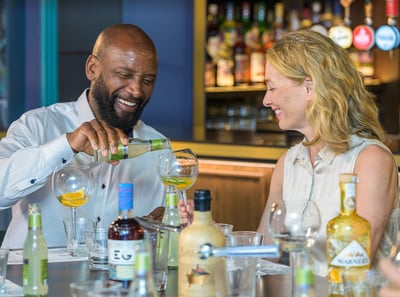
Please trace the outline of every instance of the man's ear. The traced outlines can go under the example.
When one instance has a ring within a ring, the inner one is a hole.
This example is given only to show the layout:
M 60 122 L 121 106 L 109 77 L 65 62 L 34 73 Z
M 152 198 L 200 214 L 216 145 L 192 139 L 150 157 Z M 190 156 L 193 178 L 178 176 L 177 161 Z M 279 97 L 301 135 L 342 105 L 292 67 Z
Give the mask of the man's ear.
M 89 55 L 86 62 L 85 69 L 87 79 L 91 81 L 96 79 L 98 77 L 99 69 L 99 63 L 98 59 L 94 56 L 93 55 Z

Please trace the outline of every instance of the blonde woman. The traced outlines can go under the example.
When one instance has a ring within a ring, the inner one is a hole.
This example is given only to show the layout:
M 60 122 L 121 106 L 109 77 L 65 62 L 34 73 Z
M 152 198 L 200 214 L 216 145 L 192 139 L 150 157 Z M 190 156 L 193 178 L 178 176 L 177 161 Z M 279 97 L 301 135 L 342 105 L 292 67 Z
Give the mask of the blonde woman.
M 267 242 L 271 240 L 267 231 L 269 209 L 272 203 L 280 200 L 301 199 L 313 199 L 317 204 L 321 213 L 321 228 L 318 238 L 311 251 L 317 264 L 317 274 L 327 276 L 326 243 L 326 225 L 328 221 L 338 215 L 340 210 L 339 174 L 352 172 L 358 175 L 356 204 L 358 214 L 370 221 L 372 237 L 372 255 L 376 258 L 386 256 L 392 243 L 396 239 L 398 208 L 398 181 L 397 168 L 391 152 L 385 145 L 385 133 L 378 119 L 378 111 L 372 94 L 365 89 L 363 79 L 349 57 L 348 53 L 327 37 L 307 29 L 289 33 L 267 52 L 266 79 L 267 91 L 262 103 L 274 111 L 282 130 L 294 130 L 304 135 L 304 140 L 290 149 L 278 160 L 272 179 L 268 201 L 258 229 L 266 236 Z
M 289 149 L 277 162 L 271 181 L 269 197 L 257 231 L 264 233 L 266 243 L 272 242 L 267 230 L 269 210 L 273 202 L 294 199 L 313 199 L 321 211 L 321 227 L 319 235 L 311 251 L 316 264 L 316 274 L 326 277 L 328 270 L 326 255 L 326 225 L 328 221 L 340 213 L 339 173 L 354 173 L 358 176 L 356 204 L 358 214 L 367 219 L 371 223 L 372 243 L 371 251 L 376 265 L 377 259 L 388 255 L 390 247 L 396 239 L 399 212 L 398 203 L 398 178 L 397 167 L 391 152 L 385 144 L 385 133 L 378 119 L 378 110 L 372 94 L 365 89 L 363 79 L 350 58 L 347 52 L 327 37 L 311 30 L 300 30 L 287 34 L 267 52 L 266 73 L 267 91 L 262 103 L 273 110 L 279 122 L 279 126 L 282 130 L 297 131 L 304 135 L 303 141 Z M 191 204 L 186 210 L 181 202 L 180 209 L 183 221 L 190 219 L 192 212 Z

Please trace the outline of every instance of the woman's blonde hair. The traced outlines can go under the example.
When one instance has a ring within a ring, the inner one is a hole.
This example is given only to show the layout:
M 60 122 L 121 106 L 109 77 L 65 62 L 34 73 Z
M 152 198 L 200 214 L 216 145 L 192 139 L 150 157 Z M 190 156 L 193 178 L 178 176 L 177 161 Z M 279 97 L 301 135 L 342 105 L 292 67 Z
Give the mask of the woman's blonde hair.
M 304 145 L 312 145 L 321 141 L 325 142 L 335 153 L 345 152 L 348 148 L 351 135 L 356 134 L 364 138 L 373 138 L 385 142 L 385 133 L 378 119 L 378 111 L 374 95 L 365 89 L 363 78 L 350 58 L 348 53 L 329 38 L 311 30 L 300 30 L 288 33 L 267 52 L 267 60 L 283 75 L 299 83 L 303 82 L 307 77 L 313 81 L 313 97 L 306 111 L 307 120 L 315 130 L 315 137 L 304 142 Z

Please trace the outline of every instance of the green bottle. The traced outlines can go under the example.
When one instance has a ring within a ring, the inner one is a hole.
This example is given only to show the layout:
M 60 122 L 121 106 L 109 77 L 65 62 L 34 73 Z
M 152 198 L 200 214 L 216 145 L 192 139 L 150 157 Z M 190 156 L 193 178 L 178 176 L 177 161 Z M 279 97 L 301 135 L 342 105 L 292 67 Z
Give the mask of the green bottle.
M 41 209 L 39 204 L 35 203 L 29 204 L 28 213 L 28 233 L 23 246 L 23 292 L 25 297 L 44 297 L 48 295 L 48 286 L 47 282 L 48 276 L 48 251 L 46 242 L 42 232 L 42 228 Z
M 115 154 L 108 153 L 110 154 L 106 157 L 103 156 L 101 150 L 99 149 L 94 152 L 94 160 L 98 162 L 104 161 L 121 160 L 130 158 L 134 158 L 148 152 L 165 149 L 170 149 L 171 147 L 169 139 L 159 139 L 143 140 L 135 138 L 130 138 L 127 146 L 123 146 L 120 142 L 118 146 L 118 152 Z
M 168 186 L 166 189 L 165 206 L 166 204 L 164 215 L 161 223 L 172 226 L 180 226 L 182 223 L 181 217 L 179 211 L 177 207 L 178 203 L 178 194 L 177 190 L 175 186 Z M 168 262 L 168 267 L 171 269 L 177 269 L 178 265 L 178 247 L 179 233 L 175 232 L 169 232 Z

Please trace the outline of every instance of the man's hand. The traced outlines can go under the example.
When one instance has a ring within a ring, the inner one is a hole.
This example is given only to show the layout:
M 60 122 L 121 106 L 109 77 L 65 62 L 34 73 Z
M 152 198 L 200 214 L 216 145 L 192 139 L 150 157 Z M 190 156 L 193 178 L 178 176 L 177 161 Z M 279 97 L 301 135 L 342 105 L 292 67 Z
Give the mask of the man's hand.
M 117 153 L 118 142 L 120 141 L 123 145 L 127 145 L 129 140 L 126 134 L 120 129 L 109 126 L 105 121 L 93 119 L 92 121 L 83 123 L 81 126 L 71 133 L 67 133 L 67 139 L 70 145 L 72 150 L 76 153 L 80 152 L 84 152 L 89 155 L 93 155 L 94 150 L 101 149 L 103 157 L 107 157 L 110 150 L 113 154 Z

